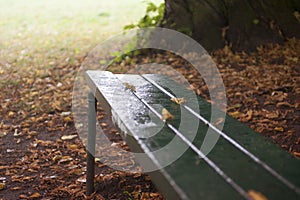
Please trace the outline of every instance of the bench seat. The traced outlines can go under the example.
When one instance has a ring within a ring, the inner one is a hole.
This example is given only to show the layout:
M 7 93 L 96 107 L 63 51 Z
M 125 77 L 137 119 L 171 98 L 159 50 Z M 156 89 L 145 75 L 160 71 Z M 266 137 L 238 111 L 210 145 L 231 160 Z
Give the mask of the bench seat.
M 194 147 L 200 148 L 206 135 L 207 130 L 215 125 L 208 125 L 196 117 L 188 109 L 183 109 L 183 105 L 178 105 L 170 101 L 170 97 L 152 83 L 155 83 L 171 93 L 175 94 L 179 97 L 185 97 L 187 106 L 196 111 L 200 110 L 200 116 L 209 121 L 211 113 L 211 105 L 199 96 L 196 97 L 199 109 L 192 104 L 189 105 L 189 99 L 194 97 L 193 92 L 180 85 L 166 76 L 149 74 L 145 75 L 118 75 L 105 71 L 87 71 L 86 76 L 87 83 L 101 106 L 112 116 L 112 120 L 119 129 L 122 136 L 133 152 L 142 152 L 149 156 L 147 160 L 137 161 L 146 162 L 149 167 L 155 167 L 159 169 L 148 173 L 152 181 L 167 199 L 251 199 L 248 191 L 255 191 L 262 194 L 268 199 L 300 199 L 299 189 L 300 185 L 300 161 L 251 129 L 228 115 L 226 115 L 222 133 L 242 147 L 243 151 L 224 137 L 220 137 L 212 150 L 204 160 L 194 149 L 189 147 L 190 143 L 185 141 L 160 119 L 154 112 L 161 113 L 162 108 L 169 110 L 174 116 L 174 120 L 168 120 L 168 123 L 188 139 Z M 178 146 L 186 146 L 187 150 L 177 159 L 169 165 L 161 168 L 164 163 L 164 157 L 172 156 L 175 151 L 166 149 L 159 157 L 153 153 L 169 144 L 175 138 Z M 191 139 L 193 135 L 188 127 L 193 127 L 198 123 L 195 139 Z M 134 88 L 125 88 L 124 83 L 134 86 Z M 92 184 L 87 181 L 87 185 Z

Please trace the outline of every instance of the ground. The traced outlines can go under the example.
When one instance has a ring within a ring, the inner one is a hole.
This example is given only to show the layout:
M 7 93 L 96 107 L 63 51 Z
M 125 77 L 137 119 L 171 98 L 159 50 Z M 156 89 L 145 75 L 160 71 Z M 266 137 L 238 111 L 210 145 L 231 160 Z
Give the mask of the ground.
M 86 1 L 85 8 L 73 1 L 67 1 L 64 6 L 73 8 L 71 12 L 66 12 L 62 5 L 58 11 L 56 4 L 44 5 L 35 0 L 31 0 L 32 5 L 27 4 L 20 5 L 14 1 L 10 1 L 13 9 L 7 9 L 6 1 L 0 1 L 1 12 L 0 33 L 1 38 L 0 43 L 0 150 L 0 199 L 82 199 L 86 198 L 95 199 L 160 199 L 164 198 L 156 191 L 148 176 L 141 174 L 130 174 L 113 170 L 101 163 L 97 163 L 96 176 L 96 186 L 97 192 L 90 197 L 85 197 L 85 186 L 86 156 L 85 149 L 75 129 L 72 117 L 71 107 L 73 83 L 77 72 L 87 53 L 90 49 L 109 35 L 121 29 L 110 30 L 127 24 L 123 22 L 114 26 L 108 26 L 115 20 L 114 15 L 101 5 L 101 1 Z M 227 112 L 231 115 L 252 128 L 295 156 L 300 158 L 300 41 L 295 39 L 289 39 L 282 45 L 270 45 L 258 48 L 256 52 L 249 54 L 238 52 L 233 53 L 228 47 L 215 51 L 211 54 L 215 61 L 224 80 L 228 101 Z M 132 68 L 131 64 L 145 62 L 151 60 L 159 63 L 165 60 L 168 64 L 181 73 L 189 80 L 197 94 L 209 100 L 207 89 L 201 78 L 186 62 L 178 58 L 170 59 L 162 53 L 134 57 L 131 62 L 112 66 L 113 71 L 121 71 Z M 112 126 L 104 112 L 100 110 L 98 117 L 103 127 L 115 142 L 122 143 L 116 129 Z M 117 12 L 123 11 L 127 17 L 132 15 L 128 5 L 120 8 L 116 5 L 123 5 L 120 1 L 107 5 L 112 8 L 118 7 Z M 38 12 L 32 12 L 33 5 L 42 9 Z M 97 26 L 109 27 L 99 32 Z M 96 10 L 97 6 L 103 10 Z

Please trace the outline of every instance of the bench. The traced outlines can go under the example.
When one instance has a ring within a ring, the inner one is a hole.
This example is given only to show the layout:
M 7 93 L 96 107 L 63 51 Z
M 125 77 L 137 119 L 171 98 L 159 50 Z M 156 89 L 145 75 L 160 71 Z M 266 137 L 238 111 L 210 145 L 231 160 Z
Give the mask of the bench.
M 121 135 L 133 152 L 142 152 L 148 158 L 139 162 L 147 162 L 146 166 L 157 167 L 156 171 L 149 171 L 150 179 L 167 199 L 265 199 L 300 199 L 300 161 L 251 129 L 226 114 L 223 130 L 217 129 L 215 124 L 209 122 L 211 111 L 211 105 L 201 98 L 197 97 L 200 113 L 189 103 L 189 99 L 193 93 L 169 78 L 161 75 L 118 75 L 105 71 L 86 71 L 86 80 L 91 91 L 89 95 L 89 114 L 87 158 L 87 195 L 94 193 L 94 161 L 96 126 L 96 111 L 95 106 L 96 100 L 111 115 L 115 124 L 120 130 Z M 164 155 L 158 156 L 154 152 L 168 145 L 176 137 L 176 145 L 187 148 L 179 158 L 165 167 L 164 157 L 172 156 L 175 151 L 166 149 Z M 200 149 L 208 129 L 220 135 L 216 144 L 208 155 L 204 156 Z M 161 108 L 165 108 L 174 116 L 174 120 L 161 119 Z M 175 94 L 186 99 L 185 103 L 177 104 L 170 100 Z M 192 131 L 185 127 L 192 127 L 198 123 L 195 138 L 189 136 Z M 183 123 L 185 128 L 179 128 Z M 151 122 L 151 126 L 144 125 Z

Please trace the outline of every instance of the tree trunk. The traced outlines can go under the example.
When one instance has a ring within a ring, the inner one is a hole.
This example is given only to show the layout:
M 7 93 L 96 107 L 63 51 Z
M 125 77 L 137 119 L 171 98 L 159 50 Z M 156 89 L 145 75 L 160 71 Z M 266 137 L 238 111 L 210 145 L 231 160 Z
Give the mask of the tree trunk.
M 226 44 L 231 45 L 234 50 L 243 50 L 250 51 L 255 50 L 258 45 L 273 42 L 281 42 L 288 37 L 300 37 L 300 0 L 213 0 L 165 0 L 165 14 L 164 19 L 166 23 L 164 27 L 172 28 L 187 34 L 191 36 L 209 51 L 222 47 Z

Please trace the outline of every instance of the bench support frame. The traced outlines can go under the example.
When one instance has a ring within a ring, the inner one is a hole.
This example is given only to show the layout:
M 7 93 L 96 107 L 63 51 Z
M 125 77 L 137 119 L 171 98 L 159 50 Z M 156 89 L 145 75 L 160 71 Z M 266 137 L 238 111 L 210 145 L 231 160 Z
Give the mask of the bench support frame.
M 94 159 L 95 149 L 96 129 L 96 109 L 97 101 L 92 91 L 91 90 L 88 94 L 88 143 L 86 151 L 87 151 L 87 164 L 86 185 L 86 193 L 87 195 L 91 195 L 94 191 L 95 190 L 94 185 L 95 163 L 95 157 Z

